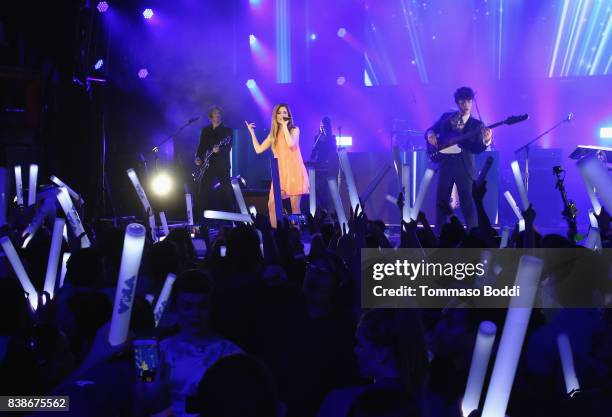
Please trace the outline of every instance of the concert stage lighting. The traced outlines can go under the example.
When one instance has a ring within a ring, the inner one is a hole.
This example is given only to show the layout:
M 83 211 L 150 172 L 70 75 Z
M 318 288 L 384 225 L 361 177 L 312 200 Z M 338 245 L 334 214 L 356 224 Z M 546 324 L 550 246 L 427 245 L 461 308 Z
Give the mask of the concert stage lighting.
M 94 66 L 95 71 L 96 70 L 98 70 L 103 67 L 104 61 L 102 59 L 98 59 Z
M 164 196 L 168 194 L 172 190 L 173 184 L 172 178 L 166 173 L 160 172 L 154 176 L 151 182 L 151 188 L 154 193 L 160 196 Z
M 337 85 L 341 86 L 345 84 L 346 80 L 344 76 L 339 76 L 337 79 Z
M 154 13 L 152 9 L 150 8 L 146 8 L 142 13 L 144 18 L 147 19 L 151 19 L 153 17 Z
M 310 37 L 309 37 L 311 41 L 313 41 L 317 39 L 317 37 L 316 33 L 314 33 L 310 34 Z
M 109 6 L 107 2 L 105 1 L 100 1 L 97 5 L 97 10 L 101 13 L 103 13 L 107 11 Z
M 612 139 L 612 127 L 603 127 L 601 128 L 600 129 L 600 139 Z
M 338 37 L 343 38 L 344 38 L 347 32 L 347 30 L 343 27 L 339 29 L 338 28 L 337 35 Z
M 352 146 L 353 142 L 353 138 L 350 136 L 336 136 L 336 143 L 338 147 L 348 147 Z
M 141 79 L 143 79 L 147 77 L 148 75 L 148 70 L 145 68 L 143 68 L 138 71 L 138 77 Z
M 253 46 L 257 43 L 257 39 L 255 35 L 251 34 L 249 36 L 249 43 L 252 47 Z
M 254 89 L 255 88 L 257 84 L 256 84 L 255 80 L 251 79 L 248 79 L 246 83 L 247 88 L 252 89 Z

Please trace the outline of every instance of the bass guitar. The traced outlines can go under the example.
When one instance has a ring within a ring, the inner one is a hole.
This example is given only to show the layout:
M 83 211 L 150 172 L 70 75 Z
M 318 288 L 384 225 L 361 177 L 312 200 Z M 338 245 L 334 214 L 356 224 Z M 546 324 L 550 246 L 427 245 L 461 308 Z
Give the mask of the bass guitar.
M 201 158 L 203 163 L 197 167 L 192 173 L 192 177 L 195 183 L 199 183 L 202 179 L 205 173 L 210 165 L 211 159 L 215 152 L 211 149 L 204 154 Z M 219 148 L 231 145 L 232 137 L 228 136 L 224 138 L 213 147 L 219 147 Z

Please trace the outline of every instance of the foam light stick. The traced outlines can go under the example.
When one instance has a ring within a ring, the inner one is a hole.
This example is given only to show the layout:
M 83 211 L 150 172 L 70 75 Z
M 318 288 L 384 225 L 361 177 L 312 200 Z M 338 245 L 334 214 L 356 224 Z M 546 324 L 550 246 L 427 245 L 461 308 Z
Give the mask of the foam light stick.
M 416 220 L 421 207 L 426 195 L 432 178 L 434 173 L 432 169 L 428 168 L 425 172 L 420 184 L 419 190 L 416 197 L 414 205 L 412 209 L 412 216 L 411 214 L 412 219 Z
M 410 167 L 406 164 L 402 164 L 402 191 L 404 198 L 404 204 L 402 210 L 402 217 L 403 221 L 407 223 L 410 222 L 411 203 L 411 196 L 410 192 L 411 188 L 410 183 Z
M 275 212 L 277 223 L 281 221 L 283 216 L 282 204 L 282 200 L 280 180 L 279 172 L 278 167 L 278 159 L 273 157 L 270 161 L 270 165 L 271 175 L 273 186 L 273 193 L 275 209 Z
M 33 310 L 36 310 L 38 305 L 38 294 L 31 281 L 15 249 L 10 239 L 6 236 L 0 238 L 0 244 L 5 253 L 8 258 L 11 265 L 20 282 L 23 289 L 28 294 L 28 300 Z
M 63 287 L 65 278 L 67 271 L 67 262 L 71 255 L 71 253 L 67 252 L 65 252 L 62 257 L 62 262 L 60 278 L 60 282 L 59 287 Z
M 144 190 L 141 184 L 135 171 L 131 168 L 127 170 L 127 174 L 131 181 L 140 199 L 144 209 L 147 214 L 150 228 L 152 233 L 152 237 L 155 242 L 156 238 L 154 231 L 156 227 L 155 220 L 155 216 L 151 206 Z
M 588 156 L 578 161 L 577 165 L 584 177 L 592 187 L 594 187 L 597 191 L 599 198 L 608 212 L 612 212 L 612 179 L 610 175 L 604 167 L 600 160 L 596 156 L 592 155 L 593 156 Z
M 54 223 L 51 241 L 50 251 L 43 290 L 48 293 L 50 298 L 53 299 L 57 277 L 59 257 L 61 249 L 62 239 L 62 231 L 65 224 L 65 219 L 57 218 Z
M 33 206 L 36 202 L 37 178 L 39 168 L 37 164 L 30 164 L 29 169 L 29 178 L 28 201 L 28 206 Z
M 69 244 L 68 239 L 67 225 L 65 224 L 62 232 L 63 238 L 67 244 L 68 242 Z
M 344 235 L 344 229 L 348 230 L 348 224 L 340 196 L 338 188 L 337 180 L 331 177 L 327 179 L 330 193 L 334 206 L 336 213 L 340 226 L 341 231 Z
M 168 302 L 172 289 L 172 287 L 176 279 L 176 275 L 173 273 L 168 273 L 160 294 L 158 299 L 154 308 L 154 314 L 155 326 L 157 327 L 162 317 Z
M 602 246 L 601 241 L 601 237 L 599 228 L 595 228 L 591 227 L 587 236 L 585 247 L 586 247 L 593 250 L 597 249 L 601 249 Z
M 484 182 L 492 165 L 494 160 L 492 156 L 489 156 L 486 160 L 484 165 L 480 172 L 476 182 L 479 186 Z
M 314 217 L 316 212 L 316 172 L 314 168 L 308 167 L 308 173 L 310 186 L 309 197 L 309 209 L 310 215 Z
M 255 206 L 249 206 L 248 210 L 250 211 L 248 212 L 254 216 L 257 216 L 257 211 Z
M 60 187 L 57 194 L 57 198 L 66 216 L 66 219 L 74 234 L 80 241 L 82 248 L 87 248 L 91 246 L 90 242 L 85 231 L 78 214 L 65 187 Z
M 594 212 L 599 215 L 601 211 L 601 204 L 596 194 L 595 193 L 594 187 L 591 185 L 589 181 L 584 175 L 581 170 L 581 175 L 584 183 Z
M 185 194 L 186 203 L 187 217 L 188 223 L 190 226 L 194 226 L 193 209 L 192 196 L 189 192 Z
M 52 175 L 50 178 L 53 183 L 54 183 L 60 187 L 65 187 L 72 198 L 82 204 L 84 202 L 82 198 L 79 194 L 57 177 Z
M 510 231 L 510 227 L 508 226 L 504 226 L 502 232 L 500 247 L 501 248 L 506 248 L 508 244 L 509 237 Z
M 518 220 L 524 219 L 523 218 L 522 214 L 519 208 L 510 191 L 506 191 L 505 193 L 504 191 L 504 196 L 506 199 L 508 203 L 517 217 Z
M 396 198 L 389 194 L 388 193 L 385 197 L 386 200 L 391 203 L 395 205 L 397 205 L 397 198 Z
M 6 224 L 7 196 L 7 171 L 5 167 L 0 167 L 0 226 Z
M 561 333 L 557 335 L 557 344 L 560 356 L 562 366 L 565 385 L 567 394 L 571 394 L 573 391 L 580 390 L 580 385 L 576 374 L 571 344 L 568 335 L 565 333 Z
M 161 211 L 159 214 L 161 223 L 162 223 L 162 228 L 164 235 L 164 236 L 168 236 L 169 232 L 169 229 L 166 217 L 165 212 Z
M 589 209 L 588 212 L 589 216 L 590 224 L 592 228 L 597 228 L 599 227 L 597 218 L 596 218 L 595 214 L 594 209 Z
M 504 417 L 517 368 L 520 355 L 524 341 L 532 310 L 533 305 L 544 263 L 540 258 L 524 255 L 520 260 L 515 282 L 520 288 L 520 297 L 513 297 L 510 302 L 498 350 L 481 417 Z
M 22 207 L 24 203 L 23 198 L 23 193 L 22 174 L 22 170 L 20 165 L 18 165 L 14 167 L 15 175 L 16 193 L 17 199 L 17 204 Z
M 232 221 L 239 222 L 252 223 L 252 217 L 248 214 L 237 213 L 220 211 L 209 210 L 205 210 L 203 214 L 205 218 L 210 219 L 214 219 Z
M 483 320 L 480 324 L 473 353 L 470 369 L 462 404 L 462 411 L 464 416 L 468 416 L 473 410 L 478 409 L 483 386 L 497 330 L 496 325 L 492 322 Z
M 127 339 L 131 314 L 137 281 L 145 240 L 146 228 L 138 223 L 132 223 L 127 226 L 125 233 L 124 242 L 118 281 L 115 294 L 113 312 L 109 334 L 109 343 L 114 346 L 121 344 Z
M 528 198 L 521 172 L 519 166 L 518 161 L 512 161 L 511 166 L 517 189 L 522 203 L 523 210 L 527 210 L 530 204 Z
M 348 188 L 349 198 L 352 210 L 357 210 L 357 205 L 361 206 L 360 202 L 359 197 L 355 183 L 354 177 L 346 148 L 343 148 L 338 151 L 339 160 L 341 168 L 345 175 L 347 187 Z M 358 214 L 357 212 L 354 214 Z
M 232 179 L 231 183 L 237 203 L 241 213 L 244 214 L 249 214 L 240 186 L 240 183 L 238 179 Z

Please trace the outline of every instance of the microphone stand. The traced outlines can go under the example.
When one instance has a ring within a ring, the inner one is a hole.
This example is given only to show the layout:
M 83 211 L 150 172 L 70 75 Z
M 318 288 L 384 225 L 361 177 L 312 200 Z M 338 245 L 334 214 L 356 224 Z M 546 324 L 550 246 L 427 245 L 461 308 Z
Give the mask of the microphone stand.
M 186 128 L 201 118 L 199 116 L 194 118 L 190 119 L 173 133 L 164 139 L 150 150 L 155 155 L 154 160 L 154 169 L 157 170 L 157 164 L 159 149 L 162 146 L 170 140 L 175 138 L 177 136 Z M 148 171 L 146 159 L 144 155 L 145 154 L 141 154 L 141 158 L 145 166 L 145 171 Z
M 526 144 L 515 150 L 515 156 L 519 153 L 524 150 L 525 152 L 525 188 L 526 192 L 528 192 L 529 186 L 529 156 L 530 146 L 537 141 L 564 123 L 568 122 L 572 119 L 573 115 L 571 112 L 565 118 L 547 130 L 528 142 Z

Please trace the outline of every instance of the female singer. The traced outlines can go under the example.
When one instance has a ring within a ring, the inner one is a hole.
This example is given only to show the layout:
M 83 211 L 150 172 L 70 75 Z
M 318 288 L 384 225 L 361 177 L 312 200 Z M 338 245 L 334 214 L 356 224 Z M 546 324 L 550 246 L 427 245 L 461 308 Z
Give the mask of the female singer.
M 255 124 L 244 121 L 250 133 L 255 151 L 258 155 L 271 147 L 274 155 L 278 160 L 281 194 L 281 198 L 290 198 L 292 214 L 300 213 L 300 205 L 301 195 L 309 193 L 309 184 L 308 177 L 299 146 L 299 128 L 293 124 L 293 119 L 289 107 L 282 103 L 276 105 L 273 110 L 270 132 L 267 138 L 260 145 L 254 132 Z M 276 228 L 276 217 L 274 201 L 273 185 L 271 185 L 269 195 L 268 206 L 270 219 L 272 227 Z

